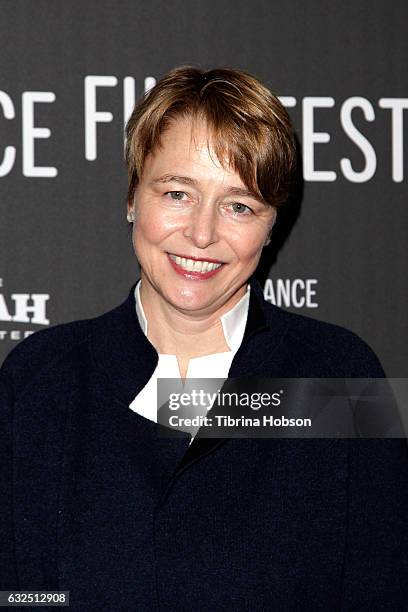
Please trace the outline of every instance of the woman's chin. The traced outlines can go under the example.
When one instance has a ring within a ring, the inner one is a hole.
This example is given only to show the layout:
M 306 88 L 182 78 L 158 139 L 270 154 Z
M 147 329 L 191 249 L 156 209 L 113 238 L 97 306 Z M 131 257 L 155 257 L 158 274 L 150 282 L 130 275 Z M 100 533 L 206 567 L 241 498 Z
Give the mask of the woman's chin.
M 201 310 L 206 308 L 217 300 L 217 296 L 210 296 L 208 293 L 201 290 L 193 290 L 186 288 L 182 288 L 171 292 L 168 297 L 168 301 L 176 308 L 181 310 L 196 311 Z

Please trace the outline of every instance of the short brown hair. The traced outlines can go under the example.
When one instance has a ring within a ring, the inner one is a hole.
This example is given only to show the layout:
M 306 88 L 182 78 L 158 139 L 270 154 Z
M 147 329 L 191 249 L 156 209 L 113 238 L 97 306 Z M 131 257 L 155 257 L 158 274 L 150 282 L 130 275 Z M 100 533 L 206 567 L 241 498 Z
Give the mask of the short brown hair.
M 173 119 L 187 116 L 204 119 L 208 126 L 212 137 L 212 145 L 219 161 L 225 160 L 237 172 L 246 186 L 270 205 L 279 206 L 287 199 L 294 175 L 296 160 L 296 148 L 293 128 L 287 111 L 277 98 L 255 77 L 243 71 L 226 67 L 206 71 L 196 66 L 186 65 L 173 69 L 160 79 L 157 83 L 136 105 L 126 127 L 126 148 L 125 157 L 128 173 L 128 201 L 132 200 L 143 170 L 145 159 L 160 143 L 160 136 Z

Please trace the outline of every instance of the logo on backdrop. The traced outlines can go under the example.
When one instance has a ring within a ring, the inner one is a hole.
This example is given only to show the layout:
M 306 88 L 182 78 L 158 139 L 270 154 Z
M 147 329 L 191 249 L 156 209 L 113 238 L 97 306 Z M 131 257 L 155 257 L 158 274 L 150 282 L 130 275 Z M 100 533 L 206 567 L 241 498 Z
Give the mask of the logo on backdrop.
M 382 126 L 384 116 L 387 122 L 386 130 L 391 145 L 387 150 L 388 160 L 380 159 L 381 164 L 387 164 L 392 180 L 397 183 L 404 181 L 404 111 L 408 109 L 408 98 L 384 97 L 374 101 L 362 96 L 353 96 L 337 101 L 331 96 L 307 96 L 300 98 L 281 95 L 280 100 L 289 110 L 298 107 L 301 111 L 301 131 L 304 181 L 333 182 L 341 175 L 348 181 L 354 183 L 364 183 L 370 181 L 376 173 L 378 162 L 378 155 L 374 145 L 367 136 L 369 124 L 377 121 Z M 22 176 L 38 178 L 42 177 L 55 178 L 58 174 L 58 168 L 46 162 L 41 146 L 41 139 L 53 139 L 53 125 L 47 126 L 35 118 L 41 105 L 64 105 L 64 100 L 58 99 L 54 91 L 23 91 L 21 99 L 21 117 L 15 109 L 20 107 L 20 101 L 13 100 L 7 92 L 0 90 L 0 119 L 21 123 L 22 139 L 21 151 L 11 142 L 0 142 L 0 177 L 5 177 L 12 171 L 18 155 L 21 155 Z M 121 135 L 123 125 L 128 120 L 136 101 L 136 79 L 129 76 L 121 81 L 114 75 L 87 75 L 83 81 L 84 137 L 83 153 L 85 160 L 92 162 L 98 159 L 98 142 L 107 129 L 115 130 L 112 134 Z M 339 159 L 335 168 L 321 167 L 316 160 L 317 154 L 330 149 L 332 134 L 321 127 L 329 112 L 334 131 L 342 130 L 363 161 L 356 168 L 350 159 L 339 152 Z M 114 117 L 104 94 L 111 88 L 121 101 L 123 110 L 120 117 Z M 153 76 L 145 77 L 142 89 L 146 92 L 157 82 Z M 109 128 L 107 124 L 116 122 L 115 128 Z M 117 121 L 122 123 L 119 129 Z
M 317 299 L 317 279 L 273 279 L 269 278 L 265 281 L 264 288 L 264 299 L 279 307 L 288 308 L 318 308 L 319 306 Z
M 9 340 L 18 341 L 27 337 L 37 330 L 30 327 L 34 325 L 47 326 L 51 324 L 47 316 L 47 304 L 50 297 L 50 294 L 22 293 L 4 293 L 4 281 L 0 277 L 0 340 Z M 10 324 L 18 324 L 15 329 L 10 329 Z M 9 329 L 2 329 L 4 322 Z

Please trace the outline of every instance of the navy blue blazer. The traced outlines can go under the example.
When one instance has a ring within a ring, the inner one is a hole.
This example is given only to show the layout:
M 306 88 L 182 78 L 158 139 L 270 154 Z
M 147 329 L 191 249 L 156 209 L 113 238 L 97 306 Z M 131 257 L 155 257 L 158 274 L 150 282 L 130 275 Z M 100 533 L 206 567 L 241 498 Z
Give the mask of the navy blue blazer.
M 0 455 L 0 589 L 70 590 L 72 611 L 209 611 L 277 611 L 388 610 L 394 612 L 408 609 L 408 477 L 406 444 L 398 439 L 196 439 L 189 449 L 187 437 L 166 439 L 158 435 L 158 426 L 129 409 L 129 404 L 153 374 L 159 356 L 138 325 L 132 288 L 125 302 L 100 317 L 68 323 L 37 332 L 15 347 L 1 368 Z M 243 342 L 232 363 L 229 376 L 296 377 L 383 377 L 378 359 L 362 340 L 345 329 L 286 312 L 264 301 L 261 287 L 253 278 L 248 319 Z

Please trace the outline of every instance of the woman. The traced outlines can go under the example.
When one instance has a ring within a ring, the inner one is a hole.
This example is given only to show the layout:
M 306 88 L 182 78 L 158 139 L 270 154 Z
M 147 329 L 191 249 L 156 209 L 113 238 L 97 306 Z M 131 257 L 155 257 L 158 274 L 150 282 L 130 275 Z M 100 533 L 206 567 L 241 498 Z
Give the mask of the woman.
M 402 440 L 194 439 L 184 435 L 170 439 L 157 435 L 155 385 L 159 377 L 383 377 L 383 371 L 375 355 L 357 336 L 341 328 L 286 312 L 264 302 L 262 289 L 252 276 L 281 206 L 288 194 L 294 170 L 295 150 L 292 128 L 286 110 L 254 76 L 231 69 L 202 70 L 184 66 L 168 73 L 136 107 L 128 123 L 126 158 L 129 174 L 128 219 L 133 225 L 133 241 L 142 276 L 122 305 L 97 318 L 60 325 L 32 335 L 12 352 L 1 370 L 2 488 L 0 588 L 4 589 L 69 590 L 71 610 L 403 610 L 407 602 L 407 542 L 408 484 L 406 448 Z

